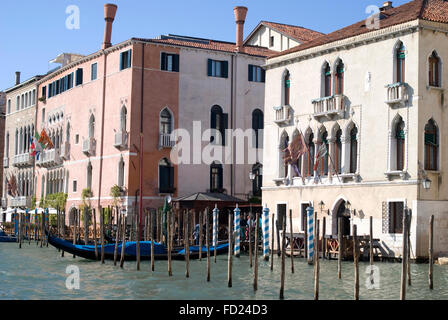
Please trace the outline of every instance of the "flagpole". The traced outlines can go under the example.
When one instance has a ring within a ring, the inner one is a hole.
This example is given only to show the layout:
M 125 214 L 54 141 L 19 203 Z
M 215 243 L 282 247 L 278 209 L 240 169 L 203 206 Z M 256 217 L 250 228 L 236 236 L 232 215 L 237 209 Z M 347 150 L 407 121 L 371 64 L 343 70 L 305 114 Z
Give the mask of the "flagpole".
M 332 164 L 334 173 L 335 173 L 338 178 L 339 182 L 342 183 L 340 178 L 335 167 L 333 160 L 330 154 L 330 152 L 328 152 L 328 154 Z

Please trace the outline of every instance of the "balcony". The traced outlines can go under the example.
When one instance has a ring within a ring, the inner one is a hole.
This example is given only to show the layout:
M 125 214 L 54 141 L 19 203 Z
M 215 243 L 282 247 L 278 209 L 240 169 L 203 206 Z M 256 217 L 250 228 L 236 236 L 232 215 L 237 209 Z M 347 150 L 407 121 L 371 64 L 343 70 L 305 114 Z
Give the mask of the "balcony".
M 7 157 L 6 156 L 3 160 L 3 166 L 4 168 L 8 168 L 9 166 L 9 158 Z
M 274 122 L 279 125 L 283 125 L 287 124 L 291 121 L 292 115 L 292 111 L 290 106 L 288 105 L 284 105 L 286 106 L 274 107 L 275 117 Z
M 48 150 L 44 150 L 41 154 L 38 161 L 37 162 L 37 166 L 47 168 L 58 166 L 62 164 L 62 160 L 60 156 L 60 152 L 59 148 L 55 148 L 55 149 Z
M 12 207 L 22 207 L 29 208 L 31 205 L 31 197 L 22 196 L 22 197 L 11 198 L 10 205 Z
M 83 141 L 82 148 L 82 152 L 86 154 L 86 155 L 93 156 L 95 152 L 95 148 L 96 140 L 93 138 L 89 138 L 84 140 Z
M 389 106 L 394 107 L 394 106 L 403 107 L 405 106 L 408 99 L 407 89 L 407 85 L 408 84 L 399 82 L 389 85 L 386 86 L 387 92 L 386 102 Z
M 159 139 L 159 147 L 162 148 L 170 148 L 174 147 L 175 143 L 175 141 L 171 140 L 171 134 L 161 133 L 160 132 Z
M 28 153 L 22 153 L 24 154 L 17 155 L 13 157 L 12 161 L 12 165 L 16 167 L 24 167 L 31 166 L 33 165 L 34 157 L 33 157 Z
M 114 147 L 118 148 L 119 149 L 126 149 L 127 147 L 128 138 L 127 140 L 128 135 L 127 132 L 123 131 L 120 131 L 115 133 Z
M 318 99 L 313 100 L 312 103 L 314 107 L 314 112 L 313 116 L 317 119 L 325 117 L 330 120 L 337 116 L 343 117 L 345 110 L 345 100 L 346 100 L 344 95 L 336 95 L 334 96 L 326 97 Z
M 7 199 L 6 198 L 2 198 L 1 200 L 1 204 L 2 208 L 6 208 L 7 206 Z
M 66 142 L 61 145 L 60 154 L 61 159 L 65 160 L 69 160 L 70 158 L 70 143 L 68 142 Z

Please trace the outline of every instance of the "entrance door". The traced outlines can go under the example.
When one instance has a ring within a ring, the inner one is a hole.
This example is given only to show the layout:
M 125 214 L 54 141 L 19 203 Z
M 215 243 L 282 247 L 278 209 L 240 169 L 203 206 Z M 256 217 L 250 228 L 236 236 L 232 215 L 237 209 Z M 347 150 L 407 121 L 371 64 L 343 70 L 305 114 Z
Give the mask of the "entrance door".
M 283 230 L 284 219 L 286 219 L 286 204 L 280 204 L 278 205 L 277 206 L 277 210 L 278 216 L 277 214 L 278 228 L 279 230 Z
M 336 227 L 337 233 L 338 235 L 339 229 L 338 231 L 339 225 L 339 218 L 342 218 L 342 236 L 346 236 L 350 235 L 350 214 L 346 209 L 345 202 L 344 202 L 342 203 L 341 203 L 338 209 L 336 217 L 337 217 Z

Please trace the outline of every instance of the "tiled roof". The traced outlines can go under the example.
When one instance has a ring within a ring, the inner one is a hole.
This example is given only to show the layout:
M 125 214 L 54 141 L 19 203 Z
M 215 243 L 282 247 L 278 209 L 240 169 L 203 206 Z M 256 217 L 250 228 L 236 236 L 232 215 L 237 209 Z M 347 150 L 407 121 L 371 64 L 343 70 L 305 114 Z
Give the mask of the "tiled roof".
M 172 45 L 195 48 L 227 52 L 236 52 L 236 45 L 235 43 L 212 40 L 204 39 L 199 39 L 201 40 L 196 42 L 194 38 L 189 38 L 185 37 L 185 39 L 172 37 L 174 38 L 167 37 L 169 38 L 155 39 L 140 39 L 134 38 L 135 40 Z M 244 45 L 245 54 L 256 56 L 268 57 L 276 53 L 276 52 L 263 47 Z
M 266 21 L 262 21 L 260 24 L 264 25 L 286 35 L 287 36 L 298 41 L 302 43 L 315 39 L 326 34 L 319 32 L 309 29 L 303 27 L 277 23 Z
M 392 8 L 382 11 L 382 18 L 380 21 L 380 28 L 382 29 L 418 19 L 426 20 L 430 21 L 448 23 L 448 1 L 442 0 L 414 0 L 395 8 Z M 333 32 L 310 41 L 297 47 L 295 47 L 272 56 L 270 58 L 276 57 L 296 52 L 345 39 L 373 31 L 365 26 L 367 21 L 363 20 L 352 25 Z

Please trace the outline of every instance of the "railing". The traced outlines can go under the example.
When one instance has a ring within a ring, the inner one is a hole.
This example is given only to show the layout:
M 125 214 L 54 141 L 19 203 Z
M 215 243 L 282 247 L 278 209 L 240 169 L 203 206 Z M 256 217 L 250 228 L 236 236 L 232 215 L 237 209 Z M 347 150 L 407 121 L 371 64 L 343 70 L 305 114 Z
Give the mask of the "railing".
M 60 152 L 59 148 L 55 148 L 55 149 L 48 150 L 44 150 L 41 154 L 38 161 L 37 162 L 37 166 L 48 168 L 60 165 L 62 161 L 60 157 Z
M 386 86 L 387 92 L 386 103 L 387 103 L 392 106 L 395 105 L 404 105 L 408 99 L 407 94 L 407 88 L 406 83 L 403 83 L 399 82 Z
M 9 166 L 9 158 L 7 157 L 6 156 L 3 160 L 3 166 L 4 168 L 8 168 Z
M 284 105 L 286 106 L 274 107 L 275 117 L 275 118 L 274 122 L 278 124 L 285 124 L 291 121 L 291 107 L 288 105 Z
M 159 145 L 162 148 L 170 148 L 174 147 L 175 143 L 175 141 L 172 141 L 171 138 L 171 134 L 161 133 L 160 132 Z
M 326 116 L 330 116 L 340 114 L 344 112 L 345 108 L 345 95 L 336 95 L 334 96 L 326 97 L 318 99 L 313 100 L 312 103 L 314 107 L 314 117 Z
M 114 147 L 121 149 L 126 147 L 127 145 L 127 132 L 123 131 L 120 131 L 115 133 Z
M 12 198 L 10 202 L 11 202 L 11 207 L 30 207 L 31 203 L 31 197 L 22 196 L 20 197 Z
M 68 142 L 66 142 L 61 145 L 60 153 L 60 157 L 65 160 L 69 160 L 70 156 L 70 143 Z
M 12 164 L 13 166 L 20 167 L 29 166 L 33 164 L 33 160 L 34 158 L 28 153 L 22 153 L 24 154 L 17 155 L 13 157 Z
M 94 153 L 95 143 L 95 139 L 93 138 L 90 138 L 83 140 L 82 149 L 83 153 L 90 155 L 93 155 Z

